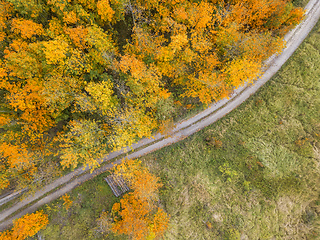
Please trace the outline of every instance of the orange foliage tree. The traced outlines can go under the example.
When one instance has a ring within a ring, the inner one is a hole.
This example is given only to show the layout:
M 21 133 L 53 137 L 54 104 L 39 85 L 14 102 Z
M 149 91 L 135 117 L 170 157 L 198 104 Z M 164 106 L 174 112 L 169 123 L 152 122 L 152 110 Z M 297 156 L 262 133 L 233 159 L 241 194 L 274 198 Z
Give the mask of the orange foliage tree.
M 168 226 L 169 220 L 169 216 L 159 207 L 157 207 L 156 202 L 158 199 L 158 189 L 163 185 L 159 182 L 159 178 L 150 173 L 147 168 L 142 166 L 140 161 L 136 160 L 129 160 L 116 166 L 112 173 L 120 175 L 130 184 L 130 188 L 134 191 L 124 195 L 120 202 L 121 203 L 115 203 L 112 208 L 112 214 L 114 217 L 114 223 L 108 225 L 111 231 L 118 234 L 125 234 L 129 236 L 133 239 L 153 239 L 162 236 L 165 232 Z M 108 214 L 103 214 L 103 218 L 108 218 Z
M 71 206 L 72 206 L 73 202 L 70 198 L 70 195 L 66 194 L 61 197 L 64 202 L 63 204 L 67 211 Z
M 46 226 L 49 222 L 48 220 L 48 216 L 41 211 L 37 211 L 37 212 L 31 214 L 27 214 L 20 218 L 14 221 L 13 228 L 10 230 L 5 231 L 1 233 L 0 234 L 0 239 L 5 240 L 23 240 L 29 237 L 31 237 L 35 235 L 38 231 L 46 227 Z

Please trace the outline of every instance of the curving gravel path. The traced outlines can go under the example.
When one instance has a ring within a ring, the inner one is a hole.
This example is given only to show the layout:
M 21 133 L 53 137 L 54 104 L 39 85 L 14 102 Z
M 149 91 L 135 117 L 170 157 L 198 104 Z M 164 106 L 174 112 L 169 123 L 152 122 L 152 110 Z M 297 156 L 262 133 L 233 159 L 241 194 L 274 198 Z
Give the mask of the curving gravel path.
M 185 121 L 179 122 L 171 132 L 169 137 L 159 134 L 154 135 L 153 138 L 143 139 L 129 147 L 116 152 L 113 152 L 101 160 L 101 162 L 108 162 L 113 159 L 122 155 L 129 159 L 136 158 L 154 151 L 181 140 L 191 135 L 218 120 L 230 112 L 241 104 L 253 94 L 275 74 L 300 45 L 318 21 L 320 17 L 320 0 L 310 0 L 306 7 L 306 16 L 303 22 L 285 36 L 285 39 L 287 43 L 286 47 L 279 56 L 272 56 L 265 62 L 266 66 L 264 74 L 252 85 L 246 85 L 235 90 L 229 99 L 224 99 L 210 106 L 207 109 Z M 14 219 L 19 218 L 27 213 L 34 212 L 37 208 L 54 200 L 60 197 L 74 188 L 83 182 L 96 176 L 110 169 L 113 165 L 122 162 L 123 157 L 111 163 L 105 164 L 100 168 L 95 170 L 91 173 L 86 169 L 79 168 L 72 172 L 58 179 L 24 200 L 5 210 L 0 213 L 0 232 L 9 227 Z M 124 154 L 132 150 L 137 150 L 125 156 Z M 25 209 L 14 215 L 13 214 L 23 208 Z M 48 195 L 43 197 L 46 193 Z

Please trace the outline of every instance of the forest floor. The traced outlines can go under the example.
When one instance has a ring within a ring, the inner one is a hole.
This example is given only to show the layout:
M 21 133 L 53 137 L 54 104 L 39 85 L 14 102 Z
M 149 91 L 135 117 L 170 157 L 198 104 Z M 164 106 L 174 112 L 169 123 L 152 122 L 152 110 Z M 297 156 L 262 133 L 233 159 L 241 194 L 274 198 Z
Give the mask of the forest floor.
M 172 133 L 164 138 L 164 136 L 158 135 L 153 139 L 145 139 L 134 145 L 132 149 L 138 149 L 138 151 L 128 154 L 126 158 L 135 158 L 146 154 L 181 140 L 193 134 L 203 128 L 215 122 L 237 107 L 247 99 L 254 93 L 274 75 L 292 54 L 308 34 L 313 27 L 317 22 L 320 16 L 320 2 L 315 0 L 311 0 L 307 6 L 308 10 L 306 18 L 297 28 L 286 36 L 287 45 L 282 54 L 270 60 L 268 64 L 270 66 L 259 80 L 250 86 L 237 89 L 234 94 L 230 99 L 225 99 L 215 104 L 209 108 L 186 121 L 176 125 L 176 127 Z M 104 161 L 110 161 L 111 159 L 118 158 L 116 161 L 104 165 L 100 168 L 91 173 L 85 173 L 81 168 L 57 180 L 43 189 L 37 192 L 33 195 L 17 204 L 5 210 L 0 213 L 0 231 L 6 228 L 11 224 L 13 219 L 18 218 L 29 212 L 33 212 L 41 206 L 58 198 L 71 190 L 81 183 L 110 169 L 112 165 L 121 162 L 124 151 L 120 151 L 109 155 Z M 24 209 L 13 216 L 11 215 L 22 209 Z M 45 197 L 37 201 L 37 198 Z M 145 147 L 148 143 L 149 146 Z

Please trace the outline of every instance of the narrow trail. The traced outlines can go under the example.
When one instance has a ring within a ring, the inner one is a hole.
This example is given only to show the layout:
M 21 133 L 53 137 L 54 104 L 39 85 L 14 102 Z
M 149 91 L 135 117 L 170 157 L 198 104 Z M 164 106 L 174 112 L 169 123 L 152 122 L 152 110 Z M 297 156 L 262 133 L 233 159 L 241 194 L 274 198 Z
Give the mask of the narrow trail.
M 306 16 L 303 22 L 299 24 L 296 28 L 289 32 L 284 38 L 287 43 L 286 47 L 280 55 L 271 57 L 265 62 L 266 66 L 264 70 L 264 74 L 252 85 L 246 85 L 235 90 L 229 99 L 223 99 L 216 103 L 210 106 L 205 110 L 190 118 L 177 124 L 171 132 L 169 137 L 161 134 L 155 134 L 152 138 L 144 139 L 128 147 L 116 152 L 113 152 L 101 160 L 101 163 L 106 163 L 122 155 L 126 158 L 131 159 L 150 153 L 164 147 L 177 142 L 189 136 L 215 122 L 230 112 L 244 102 L 271 78 L 275 74 L 294 52 L 304 40 L 320 18 L 320 0 L 310 0 L 306 7 Z M 79 168 L 72 172 L 56 180 L 39 191 L 11 207 L 4 210 L 0 213 L 0 232 L 9 227 L 14 219 L 19 218 L 27 213 L 33 212 L 43 205 L 48 203 L 60 197 L 82 183 L 110 169 L 115 164 L 121 163 L 124 158 L 120 158 L 112 163 L 103 164 L 101 168 L 95 170 L 91 173 L 86 169 Z M 130 151 L 134 151 L 127 155 L 123 155 Z M 21 209 L 24 209 L 16 214 L 15 213 Z

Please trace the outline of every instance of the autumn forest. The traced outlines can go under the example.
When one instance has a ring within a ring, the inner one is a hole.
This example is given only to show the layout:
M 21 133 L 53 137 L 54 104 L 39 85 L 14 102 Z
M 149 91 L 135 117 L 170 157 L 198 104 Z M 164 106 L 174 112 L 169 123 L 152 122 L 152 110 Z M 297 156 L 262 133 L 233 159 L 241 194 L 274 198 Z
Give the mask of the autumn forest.
M 160 1 L 156 0 L 39 0 L 0 0 L 0 7 L 0 152 L 1 156 L 0 175 L 0 190 L 12 185 L 21 188 L 29 184 L 42 185 L 61 173 L 61 169 L 73 169 L 78 166 L 99 167 L 98 159 L 109 152 L 131 144 L 139 139 L 146 137 L 173 121 L 175 112 L 178 107 L 190 108 L 201 105 L 205 106 L 229 95 L 235 88 L 259 76 L 264 60 L 273 54 L 280 52 L 284 45 L 282 37 L 302 19 L 304 11 L 286 0 L 213 0 L 209 1 L 183 0 Z

